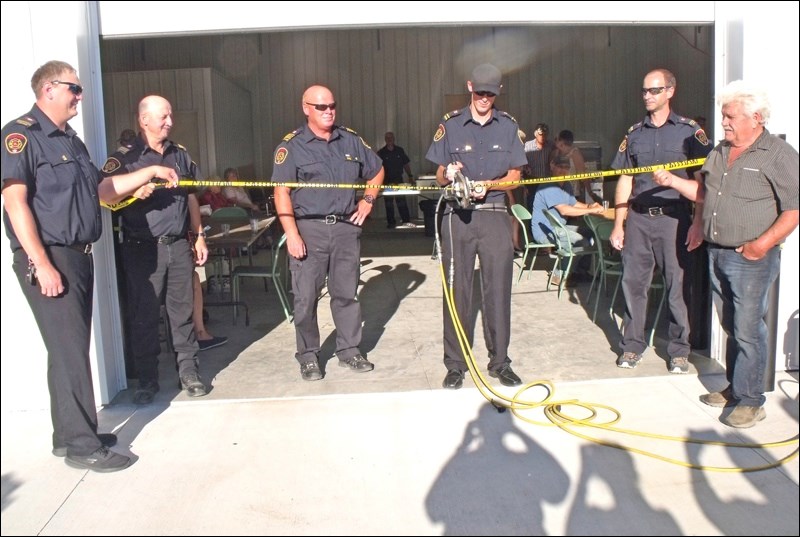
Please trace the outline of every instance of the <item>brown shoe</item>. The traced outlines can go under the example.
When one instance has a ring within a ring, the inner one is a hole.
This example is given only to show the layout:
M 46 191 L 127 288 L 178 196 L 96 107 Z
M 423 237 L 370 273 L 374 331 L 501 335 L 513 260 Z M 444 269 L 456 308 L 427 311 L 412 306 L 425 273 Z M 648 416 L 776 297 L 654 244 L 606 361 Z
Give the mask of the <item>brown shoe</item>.
M 733 397 L 731 387 L 729 386 L 719 392 L 714 392 L 700 396 L 700 401 L 709 406 L 721 408 L 731 406 L 737 406 L 738 400 Z
M 727 417 L 722 419 L 723 423 L 732 427 L 741 428 L 750 428 L 757 424 L 756 423 L 765 419 L 766 413 L 763 407 L 746 406 L 739 403 Z

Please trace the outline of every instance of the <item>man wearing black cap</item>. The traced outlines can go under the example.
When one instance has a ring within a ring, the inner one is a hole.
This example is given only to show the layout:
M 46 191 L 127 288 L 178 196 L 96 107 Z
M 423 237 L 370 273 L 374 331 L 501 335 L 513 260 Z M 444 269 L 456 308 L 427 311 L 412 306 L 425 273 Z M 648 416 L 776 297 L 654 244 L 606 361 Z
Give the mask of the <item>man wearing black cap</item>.
M 512 242 L 511 223 L 507 215 L 504 190 L 513 189 L 526 162 L 522 139 L 515 118 L 494 108 L 494 102 L 501 89 L 501 72 L 492 64 L 481 64 L 474 69 L 467 85 L 470 95 L 469 105 L 444 115 L 425 158 L 438 165 L 436 174 L 437 182 L 443 186 L 450 184 L 459 170 L 471 183 L 469 206 L 465 209 L 459 200 L 450 201 L 444 211 L 442 230 L 442 260 L 452 260 L 448 271 L 453 289 L 452 301 L 458 318 L 451 318 L 447 297 L 444 306 L 444 363 L 448 371 L 443 382 L 443 388 L 456 389 L 461 388 L 467 367 L 455 328 L 456 324 L 472 319 L 472 291 L 476 254 L 480 264 L 484 327 L 484 335 L 489 357 L 489 374 L 507 386 L 517 386 L 522 382 L 511 368 L 507 352 L 510 341 L 510 309 L 514 251 Z M 468 341 L 473 342 L 474 327 L 468 323 L 463 329 Z

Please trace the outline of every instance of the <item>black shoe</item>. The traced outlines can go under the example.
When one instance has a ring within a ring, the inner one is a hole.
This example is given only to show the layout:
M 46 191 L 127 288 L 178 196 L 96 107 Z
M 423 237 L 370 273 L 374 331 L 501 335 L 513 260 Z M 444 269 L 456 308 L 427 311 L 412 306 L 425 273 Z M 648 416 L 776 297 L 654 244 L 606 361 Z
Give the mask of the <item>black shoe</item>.
M 113 434 L 109 433 L 98 433 L 97 436 L 101 442 L 102 446 L 107 448 L 112 447 L 117 444 L 117 436 Z M 67 450 L 66 446 L 60 446 L 52 448 L 52 454 L 57 457 L 65 457 L 67 454 Z
M 317 362 L 315 361 L 309 361 L 301 364 L 300 369 L 301 373 L 301 377 L 303 380 L 310 381 L 319 380 L 323 378 L 322 373 Z
M 229 341 L 227 337 L 219 336 L 214 336 L 208 340 L 197 340 L 199 347 L 199 351 L 203 351 L 211 349 L 225 344 Z
M 505 364 L 499 369 L 495 371 L 489 371 L 489 375 L 494 378 L 498 378 L 503 386 L 517 386 L 522 383 L 521 379 L 515 374 L 509 364 Z
M 374 370 L 374 365 L 365 358 L 360 354 L 353 356 L 354 357 L 339 360 L 339 367 L 347 367 L 358 372 L 368 372 Z
M 452 389 L 456 390 L 462 387 L 464 378 L 464 373 L 457 369 L 449 369 L 442 383 L 442 387 L 446 389 Z
M 199 397 L 207 395 L 207 389 L 196 372 L 183 374 L 180 378 L 181 389 L 186 390 L 188 396 L 193 397 Z
M 144 405 L 152 403 L 155 395 L 160 389 L 158 382 L 154 381 L 140 381 L 139 387 L 134 394 L 133 402 L 138 405 Z
M 101 447 L 91 454 L 86 456 L 66 456 L 65 463 L 69 466 L 74 468 L 90 470 L 102 473 L 107 473 L 122 470 L 128 467 L 131 463 L 131 458 L 114 452 L 105 447 Z

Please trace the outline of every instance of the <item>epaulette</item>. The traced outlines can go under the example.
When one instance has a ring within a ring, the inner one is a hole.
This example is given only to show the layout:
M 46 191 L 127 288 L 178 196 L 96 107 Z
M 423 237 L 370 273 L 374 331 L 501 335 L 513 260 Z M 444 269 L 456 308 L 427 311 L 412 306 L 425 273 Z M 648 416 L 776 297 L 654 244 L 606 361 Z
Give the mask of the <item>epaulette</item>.
M 296 136 L 301 132 L 301 129 L 297 129 L 293 131 L 284 136 L 282 140 L 283 142 L 287 142 L 289 141 Z
M 348 127 L 344 126 L 342 126 L 338 127 L 348 132 L 357 136 L 358 136 L 358 133 L 354 130 Z
M 517 121 L 513 116 L 508 113 L 504 111 L 499 112 L 504 116 L 510 119 L 515 123 L 517 123 Z
M 679 117 L 679 121 L 694 127 L 694 126 L 698 126 L 697 122 L 693 119 L 691 119 L 684 117 Z
M 131 149 L 127 147 L 123 146 L 120 146 L 117 151 L 118 152 L 122 155 L 124 155 L 128 153 Z
M 442 122 L 445 122 L 452 118 L 457 116 L 461 114 L 461 110 L 457 109 L 447 113 L 443 116 Z
M 22 125 L 26 127 L 30 127 L 38 122 L 34 117 L 25 115 L 21 117 L 16 120 L 16 123 Z
M 182 145 L 178 143 L 175 143 L 175 144 L 179 149 L 183 151 L 188 152 L 188 150 Z
M 628 134 L 630 134 L 630 133 L 643 125 L 643 122 L 638 122 L 630 127 L 628 130 Z

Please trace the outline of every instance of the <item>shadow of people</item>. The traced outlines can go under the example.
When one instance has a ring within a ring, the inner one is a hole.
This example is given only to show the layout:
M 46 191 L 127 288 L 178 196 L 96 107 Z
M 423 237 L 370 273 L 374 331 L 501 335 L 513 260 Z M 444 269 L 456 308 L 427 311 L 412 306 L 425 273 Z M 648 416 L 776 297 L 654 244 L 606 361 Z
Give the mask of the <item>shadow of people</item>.
M 582 468 L 574 500 L 567 523 L 565 535 L 681 535 L 680 527 L 668 512 L 652 508 L 640 492 L 639 481 L 630 452 L 595 444 L 581 446 Z
M 727 473 L 722 475 L 709 471 L 697 471 L 691 481 L 696 502 L 708 521 L 718 529 L 720 535 L 798 535 L 800 528 L 797 515 L 798 495 L 797 483 L 785 478 L 780 467 L 762 471 Z M 762 466 L 776 461 L 772 453 L 745 448 L 730 448 L 708 447 L 702 444 L 692 443 L 686 445 L 688 462 L 713 466 L 738 467 L 742 468 Z M 759 443 L 733 432 L 722 434 L 710 429 L 690 431 L 688 437 L 705 439 L 710 441 L 735 443 L 750 442 Z M 720 466 L 717 460 L 711 461 L 706 452 L 721 453 L 719 449 L 723 449 L 730 462 Z M 789 417 L 797 420 L 796 398 L 795 407 Z M 785 482 L 786 486 L 778 485 Z
M 563 500 L 569 488 L 569 477 L 555 458 L 514 425 L 514 416 L 509 412 L 500 413 L 488 402 L 481 407 L 478 417 L 467 425 L 462 443 L 438 476 L 426 498 L 426 510 L 431 521 L 442 525 L 442 535 L 545 535 L 543 521 L 543 502 L 555 504 Z

